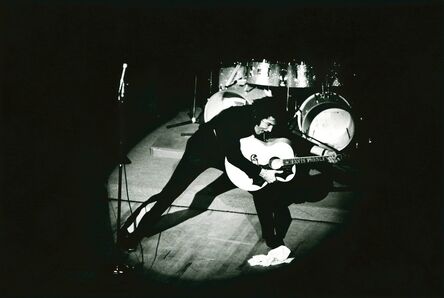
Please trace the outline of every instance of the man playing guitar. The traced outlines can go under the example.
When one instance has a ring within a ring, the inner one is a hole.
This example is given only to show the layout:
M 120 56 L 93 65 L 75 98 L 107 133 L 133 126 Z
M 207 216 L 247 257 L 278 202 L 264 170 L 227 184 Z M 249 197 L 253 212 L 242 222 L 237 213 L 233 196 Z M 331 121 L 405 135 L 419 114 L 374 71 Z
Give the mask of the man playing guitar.
M 266 133 L 270 133 L 280 120 L 285 123 L 285 111 L 274 97 L 265 97 L 256 100 L 250 105 L 232 107 L 222 111 L 208 122 L 201 124 L 199 128 L 188 140 L 184 154 L 171 177 L 160 193 L 153 196 L 143 203 L 127 220 L 120 230 L 118 244 L 122 249 L 133 250 L 149 229 L 154 225 L 173 202 L 202 172 L 211 167 L 217 168 L 224 171 L 224 164 L 225 158 L 249 177 L 266 181 L 269 185 L 257 191 L 252 192 L 255 205 L 262 231 L 262 237 L 270 248 L 275 248 L 284 244 L 283 240 L 291 222 L 291 218 L 288 206 L 279 204 L 275 198 L 279 193 L 279 183 L 275 183 L 277 174 L 281 173 L 281 169 L 271 169 L 262 167 L 245 158 L 241 151 L 241 140 L 252 136 L 261 139 Z M 303 138 L 297 137 L 295 142 L 301 153 L 327 154 L 335 157 L 335 152 L 323 149 L 312 144 Z M 143 213 L 145 207 L 152 202 L 157 202 L 147 213 Z M 283 136 L 296 137 L 289 133 Z

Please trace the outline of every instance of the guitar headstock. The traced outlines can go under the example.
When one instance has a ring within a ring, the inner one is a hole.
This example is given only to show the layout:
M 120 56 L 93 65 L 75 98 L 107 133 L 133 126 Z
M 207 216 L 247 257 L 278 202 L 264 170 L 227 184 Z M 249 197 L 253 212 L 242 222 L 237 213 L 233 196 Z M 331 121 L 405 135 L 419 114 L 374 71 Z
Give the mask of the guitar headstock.
M 335 159 L 336 159 L 336 162 L 339 162 L 343 160 L 344 159 L 344 155 L 340 154 L 338 154 Z

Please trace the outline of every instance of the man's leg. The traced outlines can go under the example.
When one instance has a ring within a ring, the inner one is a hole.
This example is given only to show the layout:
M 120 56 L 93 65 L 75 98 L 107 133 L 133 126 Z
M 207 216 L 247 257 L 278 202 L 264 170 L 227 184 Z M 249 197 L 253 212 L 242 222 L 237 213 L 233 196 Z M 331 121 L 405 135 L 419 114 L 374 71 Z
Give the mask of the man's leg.
M 274 215 L 275 217 L 274 210 L 275 212 L 274 200 L 277 199 L 275 191 L 273 191 L 274 188 L 270 185 L 263 189 L 252 193 L 253 195 L 253 199 L 258 217 L 261 226 L 262 236 L 266 243 L 270 248 L 275 248 L 279 246 L 284 244 L 283 237 L 277 236 L 275 229 L 276 225 Z
M 203 156 L 195 146 L 200 142 L 195 138 L 189 142 L 183 156 L 173 173 L 171 177 L 160 193 L 153 196 L 141 205 L 127 220 L 123 226 L 120 233 L 122 237 L 123 246 L 130 247 L 134 247 L 138 242 L 160 218 L 172 203 L 191 183 L 194 179 L 210 166 L 210 162 L 207 157 Z M 140 215 L 148 203 L 155 202 L 155 205 L 146 214 Z M 129 233 L 128 229 L 134 222 L 136 225 L 134 232 Z M 136 219 L 140 219 L 138 225 Z
M 287 205 L 279 202 L 278 206 L 276 208 L 274 213 L 275 227 L 276 237 L 280 239 L 284 239 L 287 233 L 289 228 L 292 221 L 291 214 Z

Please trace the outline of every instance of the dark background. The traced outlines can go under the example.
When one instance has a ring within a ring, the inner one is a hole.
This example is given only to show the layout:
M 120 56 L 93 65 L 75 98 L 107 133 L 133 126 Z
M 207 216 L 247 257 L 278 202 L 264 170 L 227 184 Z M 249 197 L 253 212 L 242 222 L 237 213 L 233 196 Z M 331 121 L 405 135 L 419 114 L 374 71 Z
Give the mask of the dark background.
M 281 1 L 266 4 L 243 1 L 239 3 L 189 2 L 179 1 L 156 5 L 133 1 L 127 3 L 99 1 L 35 1 L 2 3 L 0 15 L 2 20 L 1 43 L 2 194 L 2 265 L 7 293 L 42 294 L 83 293 L 88 291 L 120 293 L 124 289 L 151 289 L 158 296 L 164 289 L 147 281 L 134 284 L 108 279 L 103 272 L 113 260 L 113 245 L 107 215 L 106 180 L 116 164 L 118 145 L 117 90 L 123 63 L 128 63 L 125 112 L 127 150 L 158 125 L 192 104 L 194 76 L 198 75 L 198 105 L 209 95 L 206 76 L 223 61 L 241 61 L 264 58 L 282 61 L 305 59 L 322 70 L 333 59 L 341 61 L 349 73 L 358 74 L 348 90 L 353 105 L 365 119 L 363 132 L 374 141 L 364 154 L 368 167 L 365 171 L 366 195 L 352 214 L 351 224 L 304 261 L 269 275 L 262 275 L 213 285 L 220 293 L 293 295 L 343 294 L 392 295 L 439 295 L 442 290 L 442 133 L 442 102 L 443 7 L 441 2 L 400 1 L 355 3 L 318 1 L 293 4 Z

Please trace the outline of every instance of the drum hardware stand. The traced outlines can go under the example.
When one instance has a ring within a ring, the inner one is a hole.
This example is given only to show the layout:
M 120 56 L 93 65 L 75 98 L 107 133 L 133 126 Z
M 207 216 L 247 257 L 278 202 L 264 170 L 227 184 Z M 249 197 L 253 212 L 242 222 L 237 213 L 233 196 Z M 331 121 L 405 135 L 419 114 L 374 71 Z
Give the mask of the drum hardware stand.
M 330 90 L 331 86 L 327 81 L 326 86 L 325 88 L 323 83 L 321 86 L 321 91 L 322 89 L 321 94 L 324 99 L 326 95 L 329 98 L 332 93 L 331 88 Z M 326 88 L 326 92 L 325 90 Z
M 288 84 L 287 83 L 286 94 L 286 112 L 290 111 L 289 110 L 289 104 L 290 92 L 290 88 Z
M 195 113 L 196 109 L 196 102 L 197 80 L 197 75 L 195 75 L 194 86 L 194 93 L 193 102 L 192 111 L 192 115 L 191 119 L 192 123 L 195 123 L 196 121 Z
M 329 90 L 329 86 L 327 83 L 327 92 L 325 91 L 325 87 L 323 83 L 321 86 L 321 93 L 322 97 L 325 97 L 325 94 L 328 94 L 330 89 Z
M 124 112 L 123 108 L 124 100 L 125 84 L 124 80 L 125 72 L 127 64 L 123 62 L 123 66 L 117 98 L 119 106 L 118 105 L 119 129 L 119 160 L 118 183 L 117 210 L 116 233 L 116 238 L 118 242 L 120 238 L 121 214 L 122 188 L 122 171 L 126 164 L 130 163 L 129 159 L 124 156 L 124 131 L 125 133 L 124 124 Z M 112 272 L 114 276 L 118 276 L 127 273 L 130 268 L 129 266 L 121 262 L 122 252 L 118 247 L 118 261 L 115 265 Z
M 209 92 L 210 96 L 212 94 L 213 78 L 213 73 L 214 72 L 210 71 L 209 80 Z
M 199 119 L 201 112 L 200 114 L 196 116 L 196 104 L 197 84 L 197 75 L 195 75 L 194 86 L 194 92 L 193 103 L 192 108 L 189 114 L 189 115 L 191 118 L 190 120 L 174 124 L 168 125 L 165 127 L 168 129 L 170 128 L 177 127 L 185 125 L 197 123 L 197 119 Z
M 290 89 L 288 81 L 288 67 L 287 70 L 282 70 L 281 72 L 280 81 L 284 83 L 284 85 L 286 88 L 286 112 L 290 111 L 289 110 L 289 103 L 290 93 Z M 290 65 L 290 63 L 287 64 Z M 286 73 L 285 74 L 285 75 L 282 74 Z

